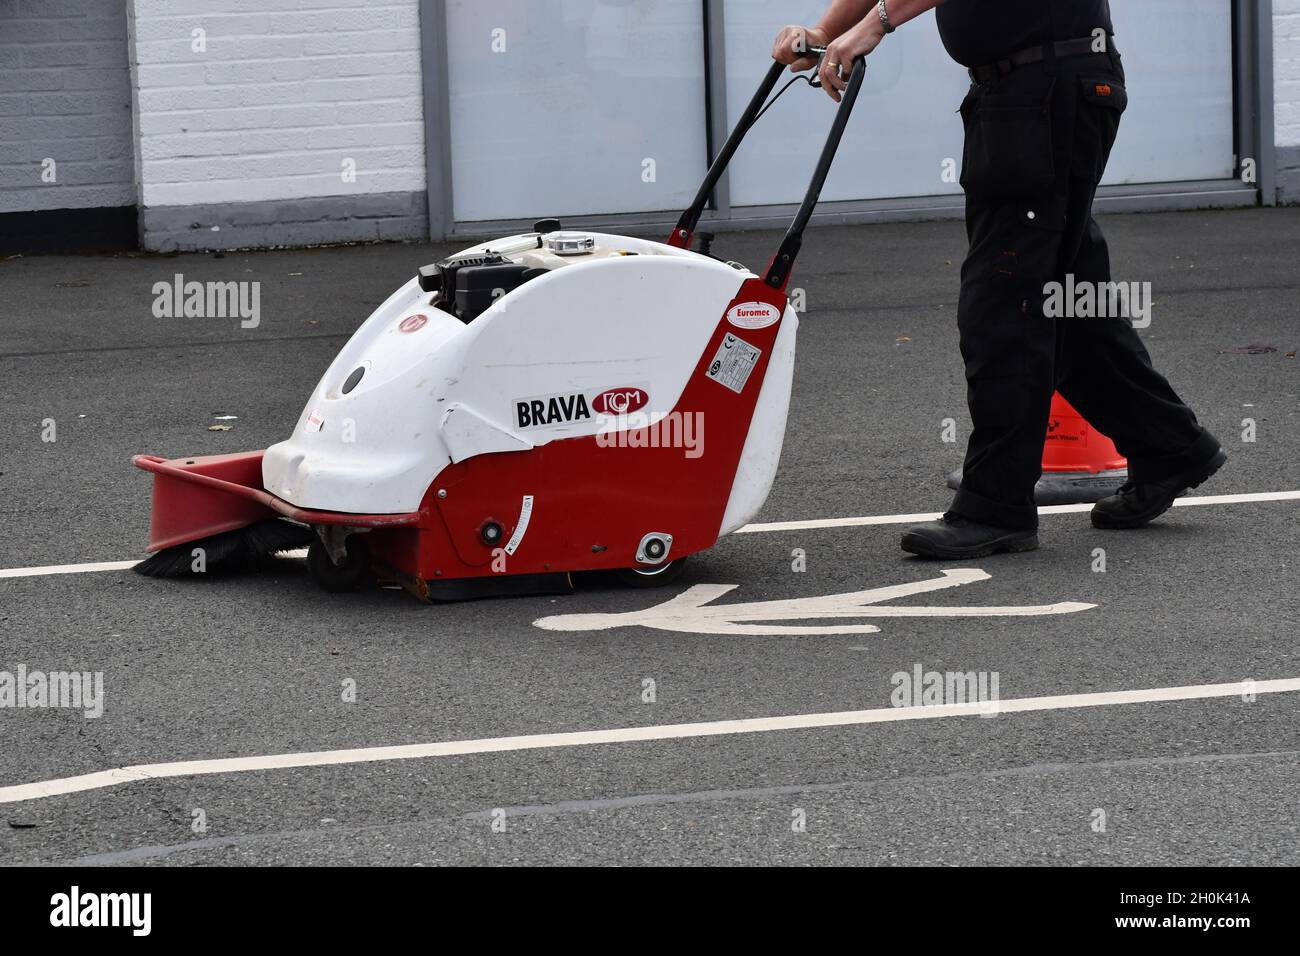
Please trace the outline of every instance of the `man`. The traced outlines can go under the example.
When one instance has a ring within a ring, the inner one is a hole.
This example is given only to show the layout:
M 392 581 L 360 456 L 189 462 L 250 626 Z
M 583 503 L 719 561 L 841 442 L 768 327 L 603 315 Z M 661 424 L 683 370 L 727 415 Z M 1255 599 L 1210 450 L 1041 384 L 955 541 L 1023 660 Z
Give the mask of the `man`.
M 823 88 L 838 102 L 855 58 L 869 55 L 891 30 L 934 8 L 942 41 L 951 56 L 970 70 L 974 82 L 960 109 L 966 136 L 962 169 L 969 251 L 961 271 L 958 321 L 972 425 L 960 488 L 943 519 L 910 528 L 902 537 L 902 549 L 924 557 L 962 559 L 1037 549 L 1037 511 L 1033 499 L 1054 388 L 1129 459 L 1129 481 L 1091 510 L 1096 528 L 1138 528 L 1165 512 L 1177 496 L 1217 472 L 1227 456 L 1154 367 L 1128 318 L 1050 318 L 1044 314 L 1045 287 L 1072 274 L 1075 284 L 1110 282 L 1109 250 L 1090 209 L 1128 99 L 1107 0 L 834 0 L 816 27 L 786 26 L 778 36 L 772 55 L 799 71 L 817 63 L 809 48 L 826 46 L 818 74 Z

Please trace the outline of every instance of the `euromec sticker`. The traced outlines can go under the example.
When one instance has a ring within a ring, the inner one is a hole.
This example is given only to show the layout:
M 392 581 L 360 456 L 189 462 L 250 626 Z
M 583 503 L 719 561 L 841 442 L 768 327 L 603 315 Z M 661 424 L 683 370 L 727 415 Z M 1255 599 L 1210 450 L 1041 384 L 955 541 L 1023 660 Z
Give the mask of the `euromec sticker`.
M 738 394 L 742 391 L 762 353 L 760 349 L 732 334 L 726 333 L 706 371 L 706 376 Z
M 734 305 L 726 314 L 727 321 L 736 327 L 748 329 L 761 329 L 772 325 L 780 319 L 782 314 L 781 310 L 771 304 L 757 301 L 752 301 Z

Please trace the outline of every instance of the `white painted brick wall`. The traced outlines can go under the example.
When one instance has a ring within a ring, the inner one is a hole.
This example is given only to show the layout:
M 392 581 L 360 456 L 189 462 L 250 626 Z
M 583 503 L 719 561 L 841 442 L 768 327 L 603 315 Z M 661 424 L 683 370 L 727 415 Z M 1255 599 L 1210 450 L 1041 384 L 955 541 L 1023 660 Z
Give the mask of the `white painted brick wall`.
M 1300 0 L 1274 0 L 1273 7 L 1275 107 L 1275 140 L 1278 147 L 1300 147 Z
M 138 158 L 143 206 L 150 207 L 418 191 L 425 189 L 421 64 L 418 0 L 129 0 L 137 92 Z M 192 30 L 206 31 L 206 53 L 192 50 Z M 342 178 L 344 159 L 355 160 L 356 182 Z

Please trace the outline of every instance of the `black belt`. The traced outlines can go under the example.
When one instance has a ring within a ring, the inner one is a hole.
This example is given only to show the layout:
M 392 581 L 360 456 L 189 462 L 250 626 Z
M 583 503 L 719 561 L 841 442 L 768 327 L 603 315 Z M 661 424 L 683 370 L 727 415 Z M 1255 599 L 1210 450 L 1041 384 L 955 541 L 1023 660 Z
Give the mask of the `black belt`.
M 1050 56 L 1061 58 L 1095 53 L 1094 46 L 1095 40 L 1091 36 L 1054 42 L 1022 50 L 989 64 L 968 69 L 969 75 L 976 84 L 983 84 L 1006 74 L 1018 67 L 1042 61 Z M 1106 36 L 1106 50 L 1110 49 L 1111 37 Z

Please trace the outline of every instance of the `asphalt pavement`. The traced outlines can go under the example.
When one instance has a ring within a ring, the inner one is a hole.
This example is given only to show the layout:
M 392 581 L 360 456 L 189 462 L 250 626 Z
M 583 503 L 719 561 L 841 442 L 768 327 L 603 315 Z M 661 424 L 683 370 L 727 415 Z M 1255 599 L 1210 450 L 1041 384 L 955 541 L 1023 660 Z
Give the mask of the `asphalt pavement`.
M 69 709 L 0 707 L 0 789 L 138 765 L 889 709 L 897 672 L 996 672 L 1003 701 L 1300 679 L 1297 499 L 1229 500 L 1174 510 L 1144 532 L 1097 532 L 1080 511 L 1042 517 L 1041 551 L 955 564 L 922 563 L 898 550 L 901 522 L 757 531 L 727 537 L 661 592 L 590 579 L 575 594 L 425 606 L 397 589 L 325 595 L 293 559 L 264 574 L 181 582 L 146 579 L 122 569 L 0 576 L 0 669 L 103 672 L 104 714 L 91 720 Z M 1248 693 L 1043 706 L 1033 711 L 710 733 L 618 742 L 579 737 L 561 746 L 168 776 L 0 802 L 0 862 L 192 865 L 219 863 L 1300 864 L 1300 691 Z M 213 255 L 8 258 L 0 272 L 0 570 L 121 561 L 142 556 L 149 520 L 149 477 L 130 466 L 132 454 L 193 455 L 262 448 L 287 436 L 322 370 L 366 315 L 417 268 L 457 247 L 395 244 Z M 968 426 L 954 317 L 964 229 L 945 222 L 810 229 L 792 285 L 805 290 L 792 408 L 780 472 L 759 523 L 939 512 L 951 498 L 943 479 L 960 463 Z M 1105 216 L 1117 279 L 1153 283 L 1152 324 L 1141 333 L 1159 368 L 1229 451 L 1228 465 L 1196 495 L 1237 496 L 1300 490 L 1300 208 Z M 872 617 L 878 633 L 708 634 L 636 624 L 579 631 L 537 626 L 545 617 L 644 611 L 696 585 L 736 585 L 715 603 L 789 601 L 933 580 L 954 567 L 979 568 L 988 578 L 888 603 L 940 608 L 934 615 Z M 260 281 L 260 325 L 244 330 L 236 318 L 157 318 L 154 284 L 185 280 Z M 769 259 L 779 232 L 721 234 L 714 251 L 759 268 Z M 979 616 L 968 609 L 1061 604 L 1092 605 L 1068 612 Z

